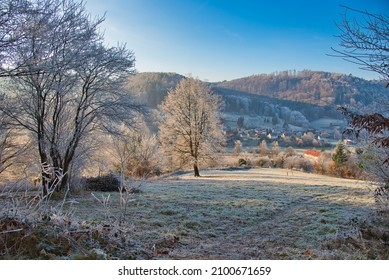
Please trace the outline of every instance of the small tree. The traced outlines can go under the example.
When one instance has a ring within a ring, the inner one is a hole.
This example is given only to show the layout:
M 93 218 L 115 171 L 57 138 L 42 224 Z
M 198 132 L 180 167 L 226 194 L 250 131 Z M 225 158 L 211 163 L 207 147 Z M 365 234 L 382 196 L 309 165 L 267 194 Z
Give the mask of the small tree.
M 174 89 L 169 90 L 168 95 L 161 105 L 162 117 L 159 128 L 159 138 L 165 153 L 171 158 L 178 157 L 184 162 L 192 163 L 195 177 L 200 176 L 199 169 L 199 164 L 208 158 L 214 158 L 217 152 L 221 150 L 224 139 L 221 127 L 219 114 L 221 103 L 219 96 L 212 94 L 211 90 L 209 86 L 197 79 L 190 77 L 182 80 Z
M 339 142 L 336 147 L 336 149 L 333 155 L 332 156 L 332 160 L 334 161 L 336 168 L 339 168 L 344 166 L 347 161 L 348 158 L 345 145 L 341 142 Z
M 259 151 L 261 156 L 263 156 L 267 154 L 268 153 L 268 149 L 266 140 L 262 140 L 259 146 Z
M 280 150 L 279 144 L 278 141 L 274 141 L 272 144 L 272 148 L 271 149 L 272 155 L 277 156 L 279 154 Z
M 237 127 L 239 128 L 243 128 L 244 126 L 244 117 L 242 116 L 240 116 L 237 121 Z
M 242 147 L 242 142 L 240 140 L 236 140 L 235 143 L 233 150 L 233 155 L 239 155 L 241 153 Z

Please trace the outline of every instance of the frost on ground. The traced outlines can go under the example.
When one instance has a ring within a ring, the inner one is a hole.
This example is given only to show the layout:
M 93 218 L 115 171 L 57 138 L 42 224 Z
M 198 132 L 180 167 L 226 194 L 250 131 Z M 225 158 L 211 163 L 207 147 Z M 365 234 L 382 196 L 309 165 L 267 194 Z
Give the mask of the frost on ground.
M 142 184 L 139 192 L 133 193 L 127 209 L 125 219 L 121 219 L 118 228 L 114 226 L 123 214 L 118 193 L 94 193 L 86 192 L 71 196 L 70 200 L 74 221 L 81 221 L 81 230 L 69 229 L 69 234 L 82 232 L 85 236 L 81 239 L 72 238 L 82 246 L 89 244 L 96 250 L 104 251 L 106 258 L 128 258 L 182 259 L 388 259 L 388 248 L 389 234 L 387 228 L 374 228 L 370 226 L 372 219 L 377 216 L 371 185 L 362 181 L 341 179 L 281 169 L 229 169 L 225 170 L 203 170 L 200 178 L 194 178 L 192 173 L 181 172 L 167 177 L 147 181 Z M 103 206 L 95 197 L 109 198 Z M 112 243 L 109 238 L 110 233 L 114 238 Z
M 142 187 L 142 192 L 136 195 L 135 200 L 128 212 L 128 221 L 131 227 L 133 238 L 141 243 L 152 252 L 153 258 L 190 259 L 346 259 L 366 259 L 366 245 L 363 240 L 359 240 L 361 233 L 354 225 L 368 220 L 375 212 L 373 195 L 368 184 L 361 181 L 341 179 L 281 169 L 232 169 L 230 170 L 212 170 L 202 171 L 200 178 L 194 178 L 192 173 L 185 173 L 150 182 Z M 97 211 L 90 209 L 92 203 L 79 203 L 77 212 L 87 216 Z

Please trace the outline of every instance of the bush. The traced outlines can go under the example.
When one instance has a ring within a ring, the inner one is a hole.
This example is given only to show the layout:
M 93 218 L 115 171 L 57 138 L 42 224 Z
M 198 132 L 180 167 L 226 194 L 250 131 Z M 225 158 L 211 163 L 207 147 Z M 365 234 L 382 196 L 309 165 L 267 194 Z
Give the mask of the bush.
M 382 184 L 380 185 L 375 189 L 374 196 L 377 206 L 378 204 L 378 209 L 383 213 L 389 214 L 389 182 L 384 183 L 386 184 Z
M 127 175 L 131 177 L 138 178 L 147 178 L 153 176 L 160 176 L 162 172 L 158 166 L 154 164 L 149 161 L 146 161 L 140 162 L 135 159 L 131 160 L 129 160 L 127 164 Z
M 110 174 L 110 175 L 87 178 L 85 181 L 85 188 L 90 191 L 113 192 L 115 192 L 119 191 L 120 183 L 120 182 L 114 175 Z
M 286 158 L 284 164 L 284 168 L 301 170 L 307 172 L 312 172 L 313 168 L 313 167 L 312 163 L 308 160 L 300 156 L 291 156 Z
M 305 172 L 309 172 L 309 173 L 313 171 L 314 168 L 312 162 L 310 160 L 303 158 L 301 158 L 300 161 L 300 169 L 304 171 Z
M 247 165 L 247 161 L 245 159 L 241 158 L 238 160 L 238 165 L 240 166 Z
M 272 166 L 276 168 L 284 168 L 284 164 L 285 158 L 281 155 L 279 155 L 273 158 L 272 159 Z
M 332 161 L 331 156 L 329 153 L 322 152 L 321 154 L 313 164 L 314 172 L 318 174 L 324 175 L 329 173 L 329 166 Z
M 259 157 L 256 163 L 258 165 L 256 166 L 267 168 L 272 166 L 272 163 L 269 157 L 267 156 L 263 156 L 265 157 Z
M 284 152 L 284 156 L 286 157 L 290 157 L 295 155 L 296 154 L 294 149 L 293 148 L 289 146 L 289 147 L 286 148 Z

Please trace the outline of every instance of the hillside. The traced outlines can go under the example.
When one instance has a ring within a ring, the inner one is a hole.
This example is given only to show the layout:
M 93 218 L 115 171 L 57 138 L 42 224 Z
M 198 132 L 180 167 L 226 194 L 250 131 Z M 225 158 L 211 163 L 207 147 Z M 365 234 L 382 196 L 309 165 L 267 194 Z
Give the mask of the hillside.
M 291 124 L 299 126 L 322 118 L 343 119 L 342 115 L 336 110 L 337 105 L 349 104 L 362 109 L 369 106 L 369 110 L 376 110 L 379 103 L 373 101 L 378 98 L 384 97 L 388 91 L 383 84 L 376 81 L 369 81 L 355 77 L 341 74 L 310 71 L 306 70 L 301 72 L 291 72 L 286 71 L 275 74 L 262 74 L 224 82 L 210 84 L 216 94 L 221 95 L 224 103 L 223 112 L 230 114 L 252 116 L 262 116 L 279 118 Z M 169 88 L 174 88 L 184 76 L 174 73 L 149 73 L 145 72 L 130 77 L 128 81 L 128 89 L 152 109 L 156 109 L 165 97 Z
M 168 89 L 173 88 L 178 84 L 181 79 L 185 78 L 184 76 L 174 73 L 150 72 L 145 72 L 143 73 L 139 73 L 136 75 L 129 77 L 127 89 L 134 94 L 139 97 L 140 101 L 146 104 L 152 108 L 156 108 L 163 100 L 167 94 Z
M 371 103 L 376 95 L 382 95 L 388 92 L 383 83 L 376 81 L 369 81 L 349 75 L 316 71 L 305 70 L 300 72 L 292 71 L 285 71 L 273 74 L 262 74 L 223 82 L 216 85 L 221 88 L 230 89 L 280 99 L 308 103 L 322 106 L 331 105 L 337 105 L 361 103 L 367 105 Z

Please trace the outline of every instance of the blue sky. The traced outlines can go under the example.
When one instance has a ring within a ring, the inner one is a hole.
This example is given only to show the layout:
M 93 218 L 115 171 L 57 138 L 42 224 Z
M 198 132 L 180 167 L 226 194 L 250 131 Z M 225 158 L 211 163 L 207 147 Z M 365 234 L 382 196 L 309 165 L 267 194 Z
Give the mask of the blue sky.
M 234 1 L 220 0 L 86 0 L 87 9 L 93 15 L 101 15 L 107 12 L 103 28 L 105 32 L 105 39 L 108 44 L 126 43 L 128 48 L 134 51 L 136 58 L 136 67 L 139 72 L 176 72 L 184 75 L 189 74 L 211 82 L 232 79 L 257 74 L 286 70 L 298 70 L 309 69 L 350 74 L 368 79 L 379 78 L 375 73 L 365 71 L 350 63 L 327 55 L 332 53 L 331 47 L 337 48 L 339 41 L 335 36 L 339 33 L 335 24 L 341 20 L 341 16 L 345 11 L 340 5 L 345 5 L 356 9 L 367 10 L 372 13 L 389 14 L 389 0 L 351 0 L 347 1 L 329 0 L 324 1 L 248 0 L 238 0 Z

